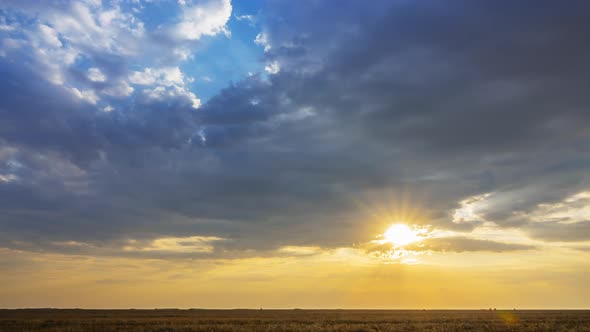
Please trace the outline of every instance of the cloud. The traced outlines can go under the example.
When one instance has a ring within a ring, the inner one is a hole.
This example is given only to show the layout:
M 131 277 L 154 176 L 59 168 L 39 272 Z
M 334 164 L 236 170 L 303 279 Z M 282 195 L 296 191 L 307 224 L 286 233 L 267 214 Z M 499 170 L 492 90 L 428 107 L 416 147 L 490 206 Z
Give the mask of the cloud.
M 255 44 L 260 45 L 264 47 L 264 51 L 267 52 L 273 47 L 269 44 L 268 37 L 264 32 L 258 33 L 254 41 Z
M 211 253 L 214 249 L 213 242 L 226 240 L 222 238 L 211 236 L 190 236 L 188 237 L 169 237 L 159 238 L 151 241 L 148 246 L 138 246 L 136 240 L 130 240 L 128 245 L 127 245 L 122 249 L 126 251 L 168 252 L 177 253 Z
M 249 25 L 253 26 L 255 25 L 257 21 L 257 17 L 254 15 L 249 15 L 246 14 L 242 15 L 234 15 L 235 19 L 239 21 L 246 21 Z
M 277 61 L 273 61 L 273 62 L 267 64 L 264 69 L 270 74 L 277 74 L 280 70 L 280 66 L 278 62 Z
M 156 86 L 153 88 L 147 88 L 143 89 L 143 93 L 148 99 L 161 101 L 162 100 L 179 98 L 185 98 L 189 100 L 193 108 L 198 108 L 200 105 L 200 101 L 195 94 L 188 90 L 185 84 L 185 80 L 189 81 L 178 67 L 165 67 L 163 68 L 146 68 L 142 71 L 134 71 L 129 76 L 129 82 L 136 85 L 149 86 Z
M 549 202 L 537 205 L 538 206 L 534 209 L 521 214 L 521 217 L 526 218 L 532 222 L 557 221 L 564 223 L 573 223 L 583 221 L 590 219 L 590 192 L 584 191 L 569 196 L 558 202 Z
M 94 82 L 102 82 L 106 81 L 106 76 L 101 72 L 99 68 L 98 68 L 93 67 L 88 69 L 88 79 Z
M 491 196 L 491 193 L 484 193 L 486 194 L 472 196 L 459 202 L 460 208 L 456 209 L 453 214 L 453 222 L 458 223 L 473 223 L 480 222 L 484 221 L 482 217 L 478 215 L 478 210 L 482 209 L 481 205 L 485 204 L 485 200 Z
M 581 251 L 590 252 L 590 246 L 586 245 L 587 246 L 582 245 L 578 246 L 574 246 L 570 248 Z
M 531 237 L 545 241 L 558 242 L 567 242 L 590 241 L 590 222 L 589 220 L 571 223 L 565 223 L 553 221 L 541 222 L 534 222 L 527 225 L 524 228 Z
M 322 250 L 320 247 L 308 246 L 284 246 L 276 250 L 280 253 L 297 256 L 307 256 L 316 255 L 322 252 Z
M 535 246 L 522 244 L 498 242 L 489 240 L 476 239 L 464 236 L 453 236 L 449 237 L 433 238 L 426 239 L 414 244 L 407 246 L 405 249 L 417 251 L 432 251 L 455 252 L 478 251 L 503 252 L 535 249 Z
M 143 71 L 135 71 L 131 73 L 129 77 L 129 81 L 134 84 L 143 85 L 151 85 L 155 84 L 168 86 L 175 85 L 184 85 L 184 77 L 182 73 L 178 67 L 167 67 L 165 68 L 159 68 L 155 69 L 151 68 L 144 68 Z
M 200 100 L 192 92 L 188 91 L 184 88 L 176 85 L 173 85 L 169 87 L 159 86 L 152 89 L 144 89 L 143 92 L 145 97 L 150 101 L 165 101 L 169 99 L 175 100 L 179 97 L 185 99 L 189 104 L 190 102 L 191 107 L 197 109 L 200 105 Z
M 81 91 L 76 88 L 72 88 L 70 89 L 71 93 L 80 99 L 85 101 L 91 104 L 96 104 L 98 100 L 98 97 L 94 91 L 90 90 L 85 90 Z
M 39 34 L 40 40 L 44 42 L 47 46 L 59 48 L 62 47 L 62 43 L 59 39 L 56 31 L 52 28 L 46 25 L 40 23 L 39 28 Z
M 345 247 L 378 233 L 389 219 L 370 225 L 358 203 L 367 192 L 389 204 L 400 203 L 387 193 L 408 194 L 403 203 L 423 211 L 424 217 L 412 222 L 458 231 L 468 231 L 485 221 L 507 228 L 520 228 L 537 239 L 569 241 L 587 238 L 581 217 L 569 224 L 541 217 L 556 218 L 570 207 L 539 208 L 540 204 L 557 204 L 590 188 L 587 132 L 589 127 L 587 83 L 588 56 L 586 20 L 579 15 L 588 5 L 579 1 L 557 6 L 552 2 L 500 5 L 492 1 L 477 2 L 459 1 L 452 4 L 376 1 L 371 7 L 349 1 L 336 8 L 329 2 L 269 3 L 259 18 L 269 48 L 261 59 L 273 75 L 257 74 L 230 84 L 202 105 L 181 69 L 179 53 L 204 36 L 223 34 L 232 9 L 230 2 L 214 1 L 182 6 L 178 23 L 163 22 L 158 29 L 143 23 L 132 10 L 81 3 L 6 2 L 10 9 L 39 21 L 2 34 L 0 113 L 0 148 L 11 151 L 0 155 L 0 174 L 11 181 L 0 181 L 2 246 L 15 246 L 12 241 L 28 240 L 39 249 L 58 250 L 48 242 L 74 241 L 95 246 L 115 246 L 131 238 L 150 248 L 155 238 L 181 238 L 191 233 L 228 239 L 214 244 L 231 252 L 271 251 L 288 246 L 332 248 Z M 431 250 L 464 251 L 473 250 L 504 251 L 527 249 L 521 245 L 461 238 L 428 240 Z M 19 161 L 21 168 L 9 170 L 9 161 Z M 107 79 L 95 80 L 94 67 Z M 84 57 L 90 64 L 71 65 Z M 146 60 L 135 57 L 145 51 Z M 210 10 L 211 18 L 200 20 Z M 16 26 L 6 18 L 4 25 Z
M 3 25 L 19 28 L 3 29 L 4 33 L 0 38 L 4 58 L 9 61 L 20 60 L 43 78 L 82 99 L 103 108 L 110 104 L 122 103 L 122 98 L 131 96 L 142 98 L 147 95 L 159 102 L 170 103 L 179 98 L 189 102 L 195 108 L 200 105 L 200 100 L 183 82 L 184 74 L 179 67 L 180 63 L 193 57 L 196 36 L 187 36 L 188 40 L 178 39 L 174 36 L 175 23 L 167 21 L 157 27 L 145 23 L 143 13 L 144 6 L 139 3 L 98 2 L 84 1 L 43 3 L 9 1 L 2 4 L 4 11 L 2 17 Z M 229 31 L 225 26 L 226 19 L 220 18 L 220 11 L 232 13 L 230 0 L 177 6 L 178 11 L 183 13 L 181 24 L 199 30 L 199 34 L 213 36 L 222 30 L 229 35 Z M 131 84 L 147 85 L 146 79 L 151 79 L 153 84 L 169 87 L 162 93 L 145 94 L 133 88 Z
M 231 0 L 207 0 L 209 1 L 200 2 L 190 5 L 186 4 L 182 6 L 181 21 L 175 26 L 174 30 L 175 36 L 181 39 L 195 40 L 199 39 L 203 36 L 212 36 L 221 33 L 228 35 L 229 31 L 226 26 L 226 24 L 231 16 L 232 10 Z

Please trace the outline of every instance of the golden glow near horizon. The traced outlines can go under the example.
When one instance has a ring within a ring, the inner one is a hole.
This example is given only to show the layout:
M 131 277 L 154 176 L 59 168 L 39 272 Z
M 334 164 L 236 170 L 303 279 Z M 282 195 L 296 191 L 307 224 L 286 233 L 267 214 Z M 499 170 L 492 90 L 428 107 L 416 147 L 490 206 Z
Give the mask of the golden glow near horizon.
M 589 253 L 582 244 L 550 243 L 530 238 L 524 230 L 506 228 L 484 220 L 468 231 L 452 230 L 428 223 L 427 210 L 408 196 L 403 200 L 393 200 L 392 204 L 366 205 L 366 230 L 357 236 L 358 242 L 332 247 L 318 243 L 304 244 L 285 243 L 279 247 L 245 252 L 222 248 L 236 239 L 229 237 L 188 234 L 179 237 L 167 236 L 121 242 L 118 247 L 107 248 L 94 244 L 71 240 L 51 243 L 53 247 L 65 252 L 78 250 L 79 254 L 40 253 L 0 248 L 0 266 L 11 266 L 0 277 L 0 284 L 12 286 L 0 288 L 0 298 L 13 299 L 5 305 L 13 307 L 43 306 L 100 308 L 119 307 L 196 307 L 219 308 L 251 307 L 285 308 L 301 307 L 310 308 L 455 308 L 520 307 L 534 308 L 559 307 L 579 308 L 588 306 L 589 291 L 584 288 L 583 280 L 590 272 Z M 578 215 L 584 216 L 585 194 L 577 194 L 563 203 L 540 207 L 532 215 L 552 214 L 557 216 L 572 208 L 570 201 L 580 206 Z M 465 209 L 459 224 L 479 215 L 479 208 L 494 196 L 487 196 L 482 199 L 474 196 L 458 203 L 459 209 Z M 122 301 L 112 304 L 112 292 L 119 294 Z M 507 285 L 507 279 L 516 281 Z
M 0 275 L 0 283 L 11 287 L 0 287 L 0 298 L 8 300 L 1 305 L 11 307 L 51 306 L 59 307 L 108 308 L 200 307 L 213 308 L 261 307 L 268 308 L 450 308 L 524 307 L 528 308 L 559 307 L 578 308 L 587 307 L 590 294 L 583 286 L 590 266 L 587 254 L 578 254 L 566 248 L 512 253 L 507 257 L 492 258 L 503 254 L 478 253 L 432 254 L 426 264 L 409 265 L 401 264 L 383 264 L 381 260 L 370 259 L 359 250 L 349 249 L 326 249 L 286 256 L 287 251 L 296 251 L 298 247 L 280 251 L 282 256 L 203 260 L 93 257 L 0 250 L 0 261 L 12 266 Z M 117 294 L 117 302 L 113 302 L 113 294 Z M 508 277 L 515 283 L 505 283 Z M 559 288 L 550 286 L 559 283 Z

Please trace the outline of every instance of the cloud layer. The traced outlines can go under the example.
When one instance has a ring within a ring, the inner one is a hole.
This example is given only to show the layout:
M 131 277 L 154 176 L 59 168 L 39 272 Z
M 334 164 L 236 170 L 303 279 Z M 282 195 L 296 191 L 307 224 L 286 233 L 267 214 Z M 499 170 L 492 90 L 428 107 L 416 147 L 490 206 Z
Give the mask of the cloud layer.
M 231 34 L 226 25 L 232 14 L 232 4 L 226 0 L 179 4 L 173 19 L 155 23 L 142 21 L 143 1 L 135 7 L 112 2 L 3 2 L 0 13 L 0 227 L 1 247 L 68 251 L 83 246 L 54 244 L 81 243 L 96 247 L 132 248 L 145 254 L 163 246 L 193 248 L 196 254 L 229 253 L 247 249 L 258 252 L 292 246 L 334 248 L 365 241 L 384 230 L 370 224 L 359 203 L 372 196 L 371 204 L 395 204 L 387 198 L 404 194 L 425 217 L 410 222 L 464 233 L 459 237 L 431 240 L 425 245 L 433 251 L 507 251 L 533 248 L 527 245 L 471 239 L 468 232 L 487 223 L 503 229 L 520 229 L 532 239 L 550 242 L 589 242 L 584 193 L 590 188 L 588 82 L 590 49 L 585 41 L 590 29 L 583 14 L 589 9 L 586 2 L 527 1 L 504 5 L 494 1 L 417 2 L 375 2 L 369 7 L 353 0 L 335 8 L 332 2 L 268 3 L 255 20 L 262 30 L 251 46 L 263 48 L 266 70 L 231 84 L 204 103 L 190 87 L 191 79 L 180 67 L 205 38 L 228 38 Z M 561 218 L 572 208 L 580 212 L 574 220 Z M 138 240 L 143 246 L 129 246 L 128 240 Z

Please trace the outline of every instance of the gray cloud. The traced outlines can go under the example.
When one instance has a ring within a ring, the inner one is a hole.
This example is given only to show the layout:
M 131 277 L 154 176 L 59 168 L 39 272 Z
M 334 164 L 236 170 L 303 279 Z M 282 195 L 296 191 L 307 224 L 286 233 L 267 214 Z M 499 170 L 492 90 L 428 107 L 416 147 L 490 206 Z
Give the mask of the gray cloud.
M 590 238 L 590 221 L 584 221 L 572 223 L 561 223 L 553 221 L 549 221 L 547 222 L 536 222 L 528 224 L 524 228 L 531 237 L 545 241 L 558 242 L 567 242 L 588 241 Z
M 590 252 L 590 246 L 575 246 L 571 247 L 571 248 L 576 250 Z
M 418 251 L 433 251 L 454 252 L 477 251 L 502 252 L 534 249 L 535 247 L 531 245 L 527 245 L 511 243 L 506 243 L 488 240 L 475 239 L 462 236 L 452 236 L 454 237 L 432 238 L 426 239 L 415 244 L 406 247 L 408 248 L 406 249 Z

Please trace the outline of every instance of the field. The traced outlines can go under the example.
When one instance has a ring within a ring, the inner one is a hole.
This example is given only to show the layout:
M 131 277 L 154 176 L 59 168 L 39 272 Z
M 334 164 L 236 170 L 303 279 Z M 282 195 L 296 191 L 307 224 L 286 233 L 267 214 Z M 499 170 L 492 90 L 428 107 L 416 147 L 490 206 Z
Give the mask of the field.
M 119 332 L 130 331 L 153 332 L 226 331 L 230 332 L 249 331 L 402 331 L 535 331 L 590 331 L 590 311 L 565 311 L 553 310 L 549 311 L 525 310 L 477 310 L 469 311 L 447 310 L 201 310 L 197 309 L 183 310 L 170 309 L 148 310 L 65 310 L 43 309 L 24 309 L 22 310 L 0 310 L 0 332 L 15 331 L 43 331 L 66 332 L 91 331 Z

